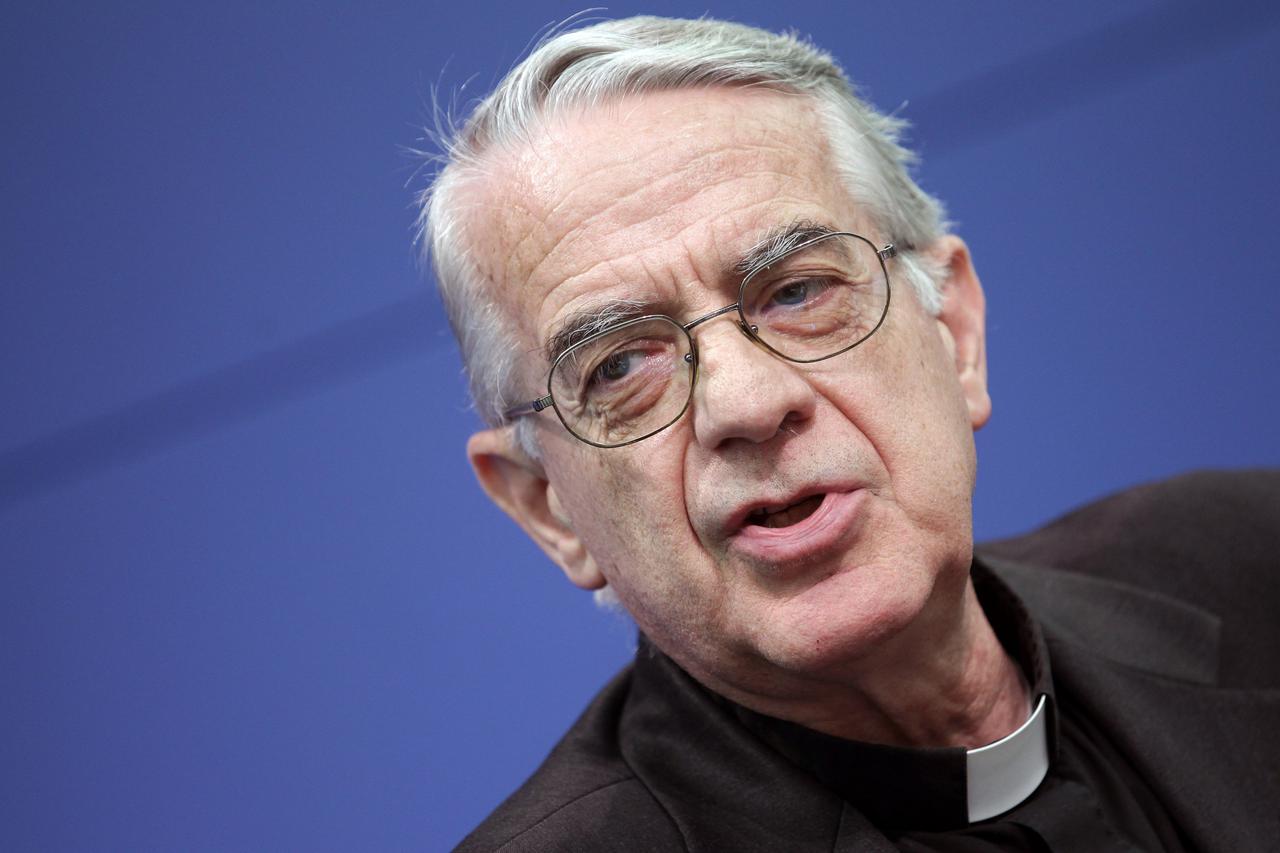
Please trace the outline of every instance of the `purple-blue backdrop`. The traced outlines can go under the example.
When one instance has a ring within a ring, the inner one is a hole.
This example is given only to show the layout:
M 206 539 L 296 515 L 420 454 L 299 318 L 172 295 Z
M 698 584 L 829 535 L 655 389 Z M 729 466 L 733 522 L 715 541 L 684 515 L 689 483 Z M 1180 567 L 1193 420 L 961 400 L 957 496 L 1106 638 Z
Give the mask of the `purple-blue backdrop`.
M 0 246 L 0 849 L 442 849 L 452 845 L 528 774 L 602 681 L 628 658 L 633 632 L 572 588 L 474 486 L 462 449 L 474 425 L 440 309 L 409 248 L 415 146 L 434 88 L 480 93 L 519 57 L 534 33 L 577 8 L 542 1 L 510 6 L 485 1 L 462 4 L 33 4 L 8 10 L 0 41 Z M 1279 293 L 1273 263 L 1280 179 L 1280 14 L 1265 2 L 1205 5 L 1132 0 L 1011 7 L 1005 3 L 620 3 L 607 11 L 721 16 L 810 34 L 837 55 L 876 103 L 915 121 L 924 185 L 948 201 L 988 288 L 994 419 L 979 437 L 978 535 L 1019 531 L 1106 491 L 1193 467 L 1276 464 Z

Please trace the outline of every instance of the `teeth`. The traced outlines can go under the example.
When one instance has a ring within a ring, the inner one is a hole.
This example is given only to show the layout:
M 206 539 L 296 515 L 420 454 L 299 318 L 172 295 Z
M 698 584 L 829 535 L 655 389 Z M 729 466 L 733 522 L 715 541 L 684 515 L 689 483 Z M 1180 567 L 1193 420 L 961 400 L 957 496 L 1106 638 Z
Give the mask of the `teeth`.
M 749 516 L 748 523 L 770 528 L 779 528 L 788 526 L 798 523 L 812 514 L 822 502 L 824 495 L 819 494 L 810 497 L 789 506 L 774 510 L 766 509 L 757 510 Z

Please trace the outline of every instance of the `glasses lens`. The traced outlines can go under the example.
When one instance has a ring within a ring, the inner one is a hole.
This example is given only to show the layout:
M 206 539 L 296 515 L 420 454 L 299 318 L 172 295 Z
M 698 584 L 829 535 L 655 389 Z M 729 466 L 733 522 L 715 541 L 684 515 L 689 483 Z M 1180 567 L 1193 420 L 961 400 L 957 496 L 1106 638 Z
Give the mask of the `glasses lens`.
M 858 345 L 878 328 L 888 310 L 889 290 L 884 267 L 872 243 L 854 235 L 836 234 L 803 245 L 753 273 L 743 283 L 741 301 L 743 318 L 762 342 L 787 359 L 804 362 L 825 359 Z
M 643 438 L 669 425 L 682 414 L 689 400 L 693 377 L 690 336 L 674 321 L 663 318 L 645 318 L 628 322 L 573 346 L 557 360 L 552 370 L 550 390 L 558 412 L 566 427 L 581 439 L 602 446 L 616 446 Z

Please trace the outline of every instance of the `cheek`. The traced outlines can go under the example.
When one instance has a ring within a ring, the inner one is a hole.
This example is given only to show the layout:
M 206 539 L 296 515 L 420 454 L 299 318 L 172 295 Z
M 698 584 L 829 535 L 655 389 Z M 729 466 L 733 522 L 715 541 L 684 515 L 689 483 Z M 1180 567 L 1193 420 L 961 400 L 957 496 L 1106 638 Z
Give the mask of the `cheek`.
M 976 471 L 976 457 L 971 426 L 960 386 L 948 363 L 936 359 L 921 366 L 920 380 L 902 400 L 905 408 L 901 431 L 906 437 L 895 453 L 895 494 L 920 527 L 942 534 L 954 531 L 968 537 L 968 522 Z
M 691 636 L 704 629 L 718 595 L 716 567 L 692 532 L 685 502 L 682 450 L 688 443 L 680 437 L 680 424 L 646 441 L 645 453 L 624 451 L 564 472 L 578 483 L 592 483 L 591 490 L 578 489 L 567 503 L 576 531 L 607 580 L 637 624 L 660 645 L 688 644 Z
M 664 564 L 672 558 L 667 553 L 688 553 L 687 537 L 689 529 L 680 466 L 661 453 L 641 453 L 636 450 L 592 450 L 577 464 L 564 470 L 560 481 L 576 485 L 563 500 L 587 549 L 606 573 L 641 571 L 653 563 Z M 662 437 L 656 436 L 646 442 L 656 442 Z M 660 451 L 664 448 L 657 444 L 652 450 Z
M 874 348 L 853 354 L 863 360 L 850 379 L 834 390 L 840 408 L 866 438 L 885 469 L 895 500 L 927 526 L 934 526 L 925 516 L 948 517 L 960 503 L 966 505 L 972 490 L 976 466 L 971 425 L 963 393 L 943 339 L 936 333 L 934 319 L 923 316 L 880 331 L 890 333 L 872 340 Z

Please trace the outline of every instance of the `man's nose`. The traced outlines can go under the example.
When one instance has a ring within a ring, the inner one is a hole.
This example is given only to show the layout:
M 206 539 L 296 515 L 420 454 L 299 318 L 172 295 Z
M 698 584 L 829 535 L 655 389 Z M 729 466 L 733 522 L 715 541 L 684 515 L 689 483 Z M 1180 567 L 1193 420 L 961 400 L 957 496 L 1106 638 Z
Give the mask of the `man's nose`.
M 710 323 L 698 335 L 699 372 L 693 403 L 694 432 L 699 444 L 712 449 L 735 440 L 757 443 L 769 441 L 785 424 L 807 420 L 815 411 L 816 395 L 801 366 L 781 359 L 747 336 L 733 323 Z

